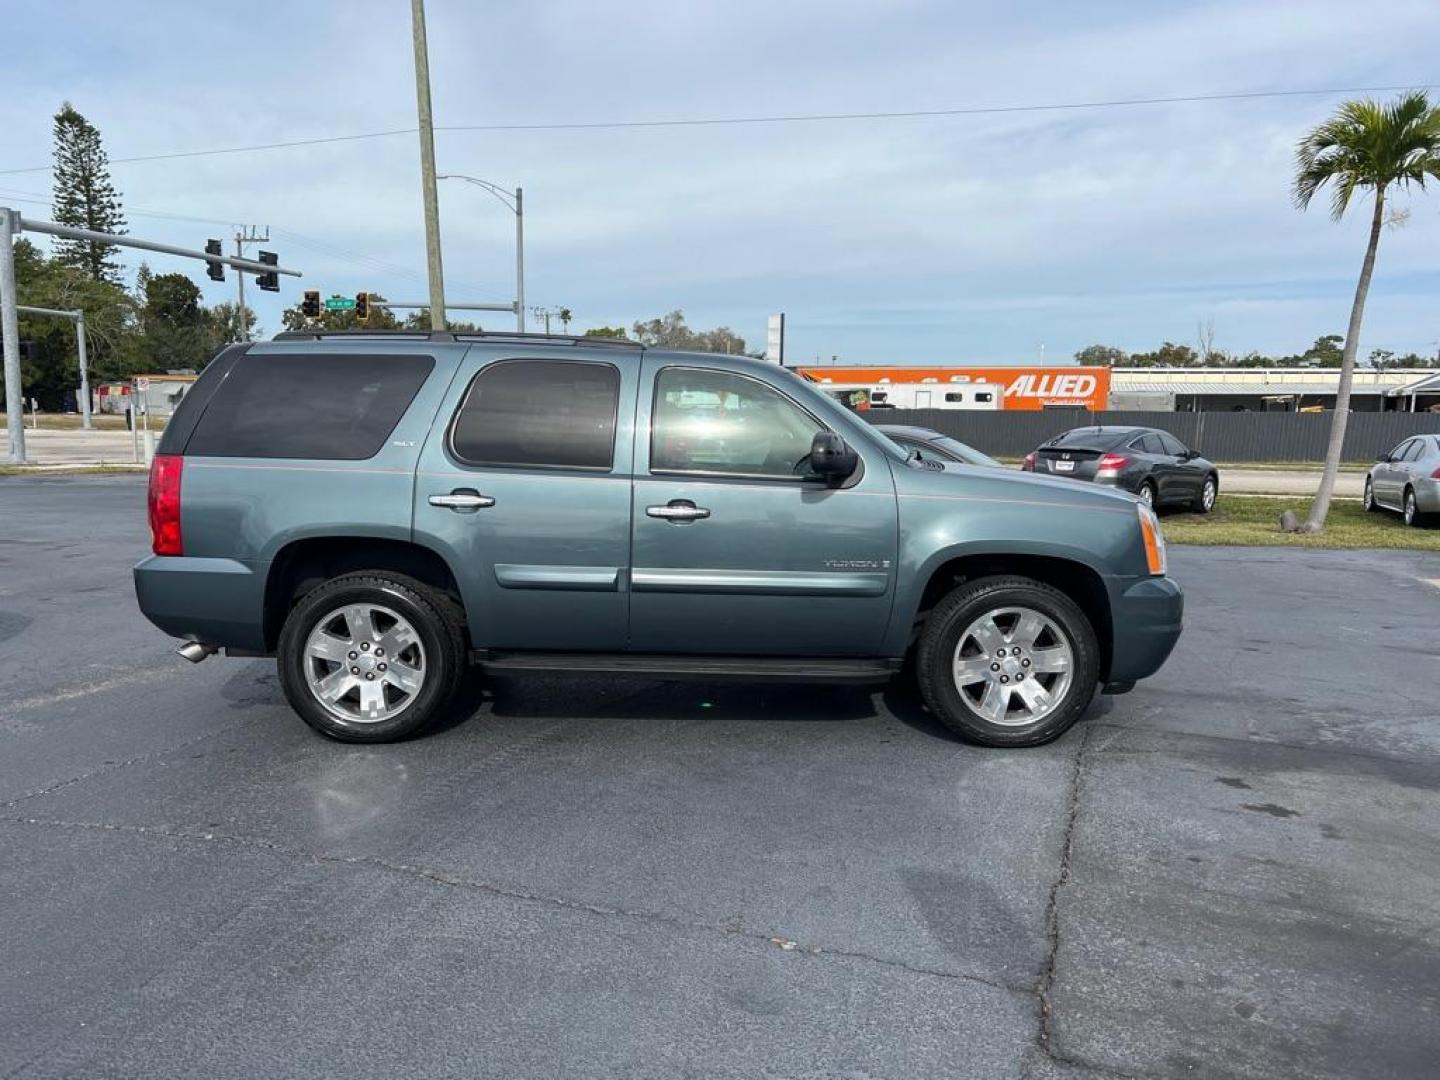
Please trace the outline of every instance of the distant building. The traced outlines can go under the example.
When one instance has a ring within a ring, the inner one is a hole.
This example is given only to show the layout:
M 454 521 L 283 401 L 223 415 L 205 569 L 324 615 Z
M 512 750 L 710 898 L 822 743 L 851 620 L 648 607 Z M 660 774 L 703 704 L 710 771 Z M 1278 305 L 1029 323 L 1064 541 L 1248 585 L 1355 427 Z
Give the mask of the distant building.
M 1110 408 L 1117 410 L 1201 411 L 1316 411 L 1333 409 L 1338 389 L 1339 369 L 1308 367 L 1276 368 L 1193 368 L 1115 367 L 1112 372 Z M 1359 368 L 1353 377 L 1351 411 L 1409 411 L 1411 403 L 1409 386 L 1423 385 L 1415 394 L 1417 410 L 1424 410 L 1433 401 L 1440 401 L 1440 369 L 1376 371 Z
M 1214 367 L 1194 368 L 1049 366 L 1043 367 L 928 367 L 895 365 L 862 367 L 804 366 L 797 372 L 852 407 L 913 409 L 1036 410 L 1047 408 L 1080 408 L 1092 411 L 1322 411 L 1334 408 L 1339 378 L 1339 369 L 1313 367 L 1257 368 Z M 1425 411 L 1440 403 L 1440 368 L 1383 371 L 1357 369 L 1352 386 L 1351 411 Z
M 1066 407 L 1098 411 L 1106 408 L 1111 388 L 1110 368 L 1071 366 L 1045 367 L 939 367 L 893 366 L 869 367 L 812 366 L 796 368 L 799 374 L 842 400 L 862 393 L 870 407 L 1037 411 L 1045 408 Z

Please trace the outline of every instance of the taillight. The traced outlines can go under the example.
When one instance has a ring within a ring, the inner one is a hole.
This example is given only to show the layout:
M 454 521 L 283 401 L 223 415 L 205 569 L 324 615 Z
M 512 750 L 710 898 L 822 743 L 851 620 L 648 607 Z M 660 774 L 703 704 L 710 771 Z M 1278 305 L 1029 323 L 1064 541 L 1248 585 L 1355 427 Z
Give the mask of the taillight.
M 1106 453 L 1099 460 L 1097 464 L 1097 471 L 1118 471 L 1128 465 L 1128 458 L 1123 455 L 1115 453 Z
M 1431 479 L 1435 479 L 1440 480 L 1440 467 L 1437 467 L 1431 474 Z
M 184 458 L 178 455 L 156 455 L 151 464 L 147 501 L 153 553 L 160 556 L 183 556 L 181 524 L 181 487 Z
M 1036 459 L 1036 452 L 1030 452 L 1024 457 L 1022 465 L 1022 471 L 1034 471 Z

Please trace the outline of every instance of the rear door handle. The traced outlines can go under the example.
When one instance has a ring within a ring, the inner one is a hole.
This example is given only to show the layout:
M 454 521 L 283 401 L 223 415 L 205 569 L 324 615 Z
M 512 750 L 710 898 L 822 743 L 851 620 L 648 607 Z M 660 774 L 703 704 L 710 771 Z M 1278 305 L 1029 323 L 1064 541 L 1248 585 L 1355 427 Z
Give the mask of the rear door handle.
M 482 495 L 472 489 L 457 489 L 447 494 L 431 494 L 428 501 L 431 506 L 450 508 L 457 511 L 472 510 L 493 507 L 496 501 L 493 497 Z
M 666 520 L 676 524 L 683 524 L 710 517 L 711 511 L 686 500 L 674 500 L 667 504 L 646 507 L 646 515 L 652 518 Z

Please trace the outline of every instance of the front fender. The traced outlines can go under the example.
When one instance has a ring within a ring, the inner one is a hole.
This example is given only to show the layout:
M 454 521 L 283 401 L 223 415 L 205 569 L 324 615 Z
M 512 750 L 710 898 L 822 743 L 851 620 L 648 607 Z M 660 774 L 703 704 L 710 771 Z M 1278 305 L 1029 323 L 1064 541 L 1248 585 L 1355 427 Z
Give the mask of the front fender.
M 892 620 L 886 635 L 886 655 L 900 655 L 906 650 L 929 583 L 946 564 L 965 559 L 981 559 L 1001 566 L 1008 559 L 1048 559 L 1077 566 L 1094 575 L 1108 597 L 1116 578 L 1129 578 L 1145 567 L 1143 545 L 1133 501 L 1111 499 L 1082 502 L 1061 497 L 1027 498 L 982 491 L 954 496 L 901 497 L 898 587 Z

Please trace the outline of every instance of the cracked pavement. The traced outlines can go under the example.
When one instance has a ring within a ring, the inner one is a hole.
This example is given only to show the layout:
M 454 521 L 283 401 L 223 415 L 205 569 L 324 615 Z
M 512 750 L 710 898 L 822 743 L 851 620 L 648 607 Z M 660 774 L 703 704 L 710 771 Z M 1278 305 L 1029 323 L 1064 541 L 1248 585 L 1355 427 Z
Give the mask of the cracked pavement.
M 1174 572 L 1188 591 L 1187 631 L 1167 669 L 1045 749 L 987 752 L 948 739 L 905 690 L 679 685 L 587 678 L 498 681 L 433 736 L 389 748 L 323 742 L 286 709 L 270 661 L 183 662 L 136 611 L 127 570 L 145 546 L 143 481 L 125 476 L 0 480 L 0 1076 L 1030 1077 L 1431 1075 L 1440 1054 L 1440 723 L 1439 558 L 1403 553 L 1173 549 Z

